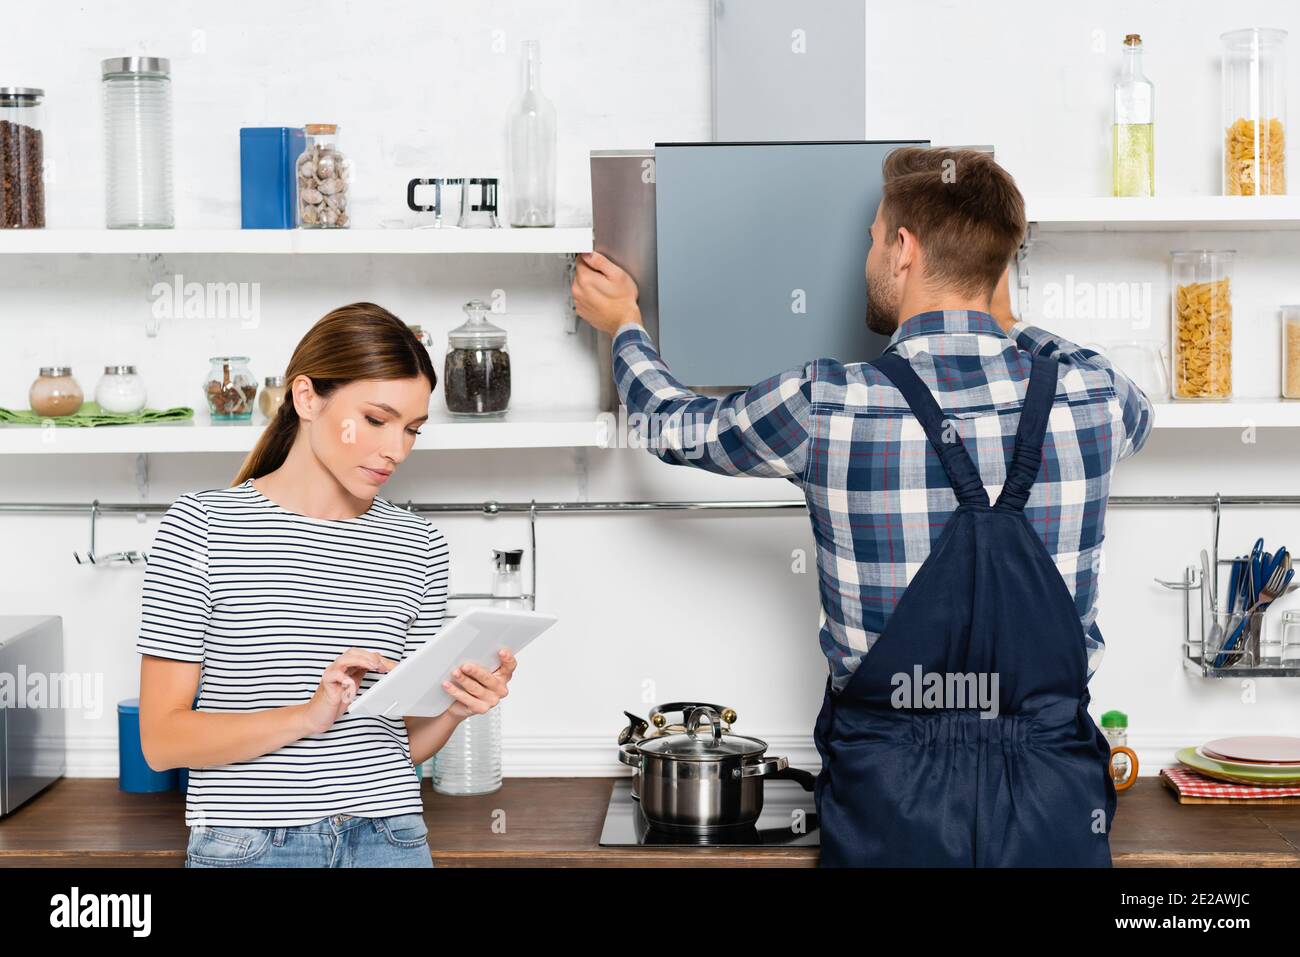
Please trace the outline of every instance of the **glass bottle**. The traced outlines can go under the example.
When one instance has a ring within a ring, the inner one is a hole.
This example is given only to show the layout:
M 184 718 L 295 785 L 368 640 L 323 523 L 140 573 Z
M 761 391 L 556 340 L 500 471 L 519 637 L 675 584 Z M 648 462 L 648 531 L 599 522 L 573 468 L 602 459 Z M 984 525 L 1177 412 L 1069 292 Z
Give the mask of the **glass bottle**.
M 444 398 L 449 412 L 455 416 L 478 418 L 503 416 L 507 410 L 511 391 L 510 360 L 506 345 L 507 332 L 485 319 L 489 307 L 483 302 L 476 299 L 464 304 L 463 309 L 469 317 L 467 321 L 450 332 L 444 364 Z
M 1223 195 L 1286 194 L 1285 160 L 1286 88 L 1285 44 L 1286 30 L 1247 28 L 1221 34 L 1222 124 L 1224 131 L 1223 168 Z
M 349 224 L 348 202 L 352 175 L 351 162 L 339 151 L 337 143 L 338 129 L 337 124 L 309 124 L 304 127 L 306 147 L 296 164 L 297 178 L 299 223 L 302 228 L 346 228 Z
M 43 172 L 44 152 L 41 116 L 44 93 L 42 89 L 22 87 L 0 87 L 0 183 L 0 228 L 41 228 L 45 226 L 45 206 Z
M 258 405 L 260 411 L 268 422 L 277 416 L 280 407 L 286 401 L 287 393 L 287 386 L 284 375 L 265 376 L 263 387 L 258 397 Z
M 523 597 L 521 566 L 523 549 L 493 550 L 494 578 L 492 592 L 493 596 L 492 607 L 524 610 L 528 607 Z
M 1142 42 L 1139 34 L 1127 34 L 1124 43 L 1120 76 L 1114 87 L 1113 135 L 1112 142 L 1113 196 L 1154 196 L 1154 137 L 1153 133 L 1154 99 L 1153 85 L 1142 73 Z
M 1233 392 L 1233 314 L 1230 281 L 1235 250 L 1194 249 L 1172 251 L 1171 395 L 1175 399 L 1229 399 Z
M 1138 760 L 1135 752 L 1127 746 L 1127 714 L 1117 710 L 1111 710 L 1102 715 L 1101 728 L 1111 749 L 1112 757 L 1110 766 L 1113 781 L 1117 790 L 1125 790 L 1136 782 L 1138 771 Z
M 108 228 L 170 228 L 174 227 L 172 160 L 172 115 L 170 69 L 168 59 L 153 57 L 117 57 L 103 60 L 101 65 L 104 91 L 106 162 L 106 220 Z
M 554 106 L 540 91 L 540 55 L 538 42 L 529 40 L 521 44 L 524 67 L 524 90 L 512 109 L 509 130 L 512 183 L 511 181 L 510 224 L 519 227 L 553 227 L 555 223 L 556 165 L 556 114 Z

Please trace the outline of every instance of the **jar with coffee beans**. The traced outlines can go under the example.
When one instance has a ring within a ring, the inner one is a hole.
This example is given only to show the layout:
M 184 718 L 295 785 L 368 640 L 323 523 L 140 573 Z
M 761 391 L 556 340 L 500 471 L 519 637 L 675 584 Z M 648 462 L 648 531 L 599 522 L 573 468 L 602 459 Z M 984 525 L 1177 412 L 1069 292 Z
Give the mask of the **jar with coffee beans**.
M 508 407 L 511 388 L 510 360 L 506 345 L 507 332 L 485 319 L 489 309 L 483 301 L 476 299 L 464 304 L 463 309 L 469 317 L 467 321 L 450 332 L 444 366 L 444 396 L 448 410 L 453 416 L 481 418 L 505 415 Z
M 0 88 L 0 228 L 41 228 L 45 226 L 45 204 L 43 175 L 44 155 L 41 109 L 44 91 L 36 88 L 5 86 Z

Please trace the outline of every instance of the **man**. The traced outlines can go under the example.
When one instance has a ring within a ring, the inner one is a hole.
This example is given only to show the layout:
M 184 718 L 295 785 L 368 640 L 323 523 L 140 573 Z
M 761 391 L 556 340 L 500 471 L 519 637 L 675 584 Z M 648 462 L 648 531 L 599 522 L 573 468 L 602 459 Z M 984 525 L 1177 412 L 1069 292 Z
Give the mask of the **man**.
M 642 326 L 631 277 L 598 253 L 582 257 L 571 289 L 579 316 L 613 335 L 614 374 L 622 402 L 652 422 L 657 458 L 722 474 L 782 477 L 803 489 L 816 542 L 821 606 L 819 639 L 830 669 L 814 736 L 824 764 L 816 788 L 823 865 L 1110 866 L 1108 835 L 1116 803 L 1105 738 L 1087 712 L 1088 684 L 1104 650 L 1094 606 L 1110 474 L 1117 462 L 1140 449 L 1150 432 L 1151 406 L 1145 395 L 1102 356 L 1012 317 L 1006 271 L 1027 229 L 1022 196 L 1010 176 L 983 152 L 908 147 L 889 154 L 866 263 L 868 327 L 891 338 L 883 356 L 870 364 L 819 358 L 720 399 L 693 394 L 672 377 Z

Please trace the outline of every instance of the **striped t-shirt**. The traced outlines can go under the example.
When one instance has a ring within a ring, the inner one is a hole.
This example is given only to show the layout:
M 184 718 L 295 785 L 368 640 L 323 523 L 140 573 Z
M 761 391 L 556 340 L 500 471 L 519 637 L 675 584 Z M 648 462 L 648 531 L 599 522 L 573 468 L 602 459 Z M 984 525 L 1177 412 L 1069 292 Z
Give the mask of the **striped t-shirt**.
M 365 515 L 339 520 L 318 519 L 289 512 L 262 495 L 249 480 L 236 487 L 186 493 L 169 506 L 155 536 L 144 577 L 138 653 L 202 664 L 198 711 L 253 712 L 310 701 L 327 666 L 349 648 L 361 648 L 400 661 L 441 629 L 448 595 L 448 548 L 442 533 L 425 519 L 376 496 Z M 189 770 L 185 823 L 236 826 L 289 826 L 310 823 L 337 813 L 376 817 L 423 811 L 403 719 L 342 714 L 330 728 L 250 760 Z M 382 676 L 370 671 L 360 684 L 362 694 Z

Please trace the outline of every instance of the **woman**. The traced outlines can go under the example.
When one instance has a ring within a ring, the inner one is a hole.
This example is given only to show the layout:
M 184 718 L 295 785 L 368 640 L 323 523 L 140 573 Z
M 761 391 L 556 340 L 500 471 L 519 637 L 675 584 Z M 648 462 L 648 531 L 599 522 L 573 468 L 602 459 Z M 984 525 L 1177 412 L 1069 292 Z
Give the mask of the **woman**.
M 411 450 L 437 380 L 427 350 L 400 320 L 375 304 L 357 302 L 323 316 L 298 344 L 285 372 L 290 392 L 230 487 L 184 494 L 165 512 L 152 547 L 142 595 L 140 713 L 143 754 L 153 768 L 190 767 L 185 822 L 191 826 L 185 866 L 432 866 L 414 767 L 441 749 L 461 720 L 487 711 L 505 697 L 516 660 L 504 649 L 495 672 L 467 661 L 444 686 L 455 701 L 438 717 L 386 718 L 345 714 L 354 697 L 440 630 L 447 600 L 448 548 L 435 526 L 375 494 Z

